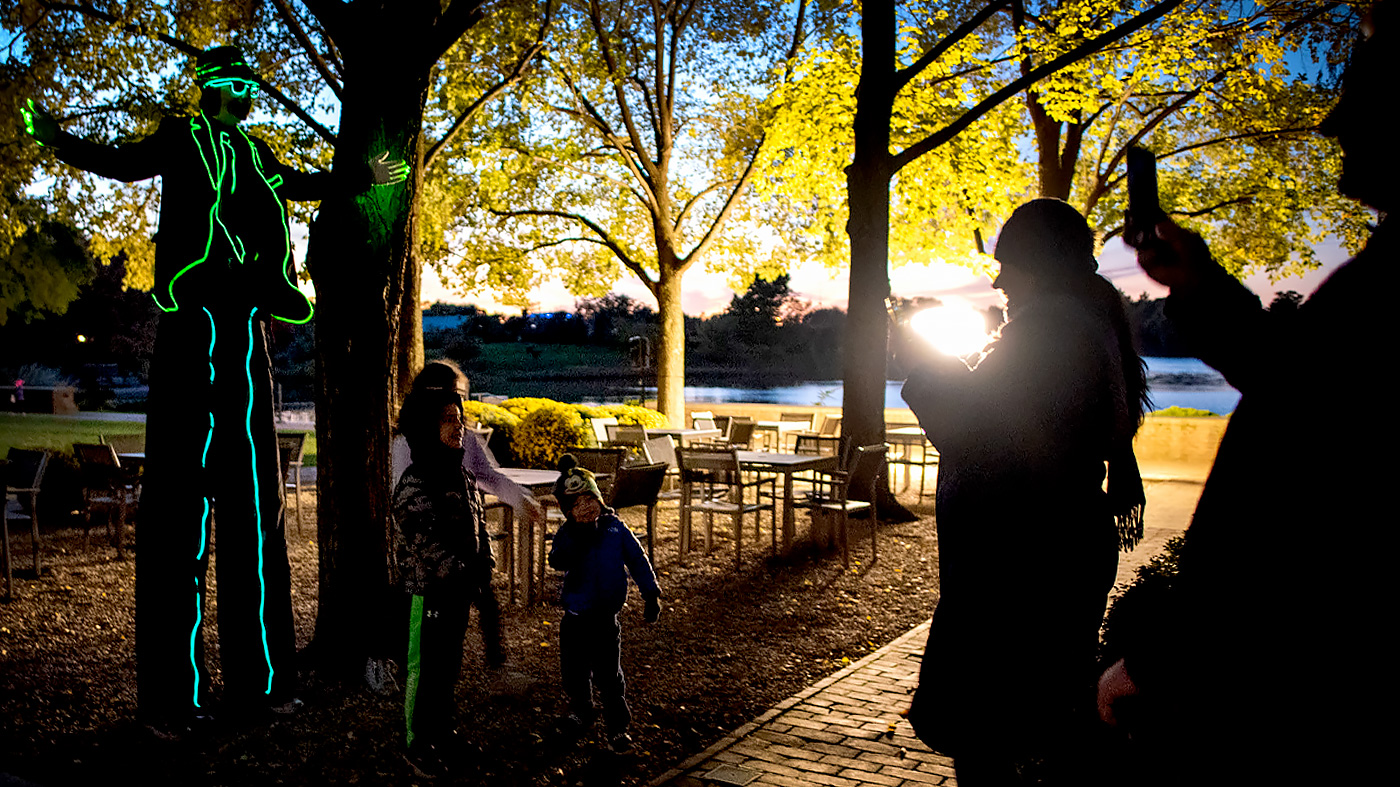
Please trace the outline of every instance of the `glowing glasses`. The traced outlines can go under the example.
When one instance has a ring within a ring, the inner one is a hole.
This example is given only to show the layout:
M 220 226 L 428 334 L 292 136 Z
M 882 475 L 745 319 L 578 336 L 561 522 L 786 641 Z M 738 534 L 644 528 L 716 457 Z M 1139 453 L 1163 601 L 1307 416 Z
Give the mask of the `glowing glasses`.
M 219 78 L 205 83 L 203 87 L 220 89 L 227 88 L 233 96 L 239 98 L 256 96 L 260 90 L 259 86 L 254 82 L 237 78 Z

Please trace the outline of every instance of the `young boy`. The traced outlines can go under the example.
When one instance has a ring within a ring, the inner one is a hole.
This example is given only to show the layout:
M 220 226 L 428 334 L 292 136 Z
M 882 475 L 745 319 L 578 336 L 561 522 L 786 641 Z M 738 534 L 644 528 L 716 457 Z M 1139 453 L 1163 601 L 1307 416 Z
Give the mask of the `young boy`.
M 460 395 L 454 390 L 425 388 L 412 390 L 400 413 L 399 428 L 411 447 L 412 462 L 396 485 L 392 502 L 393 536 L 400 584 L 411 600 L 405 698 L 406 738 L 409 762 L 422 777 L 441 775 L 446 769 L 443 758 L 454 755 L 450 743 L 454 732 L 455 690 L 463 659 L 463 640 L 472 601 L 489 590 L 493 561 L 485 528 L 482 501 L 472 473 L 463 467 L 464 426 Z
M 602 702 L 609 744 L 616 753 L 628 750 L 632 741 L 627 732 L 632 717 L 625 699 L 625 682 L 620 661 L 620 629 L 618 615 L 626 599 L 629 573 L 645 599 L 644 620 L 653 624 L 660 616 L 660 591 L 652 568 L 635 536 L 604 503 L 592 472 L 577 466 L 577 460 L 567 453 L 559 462 L 560 476 L 553 491 L 567 520 L 555 536 L 549 558 L 550 566 L 565 573 L 561 598 L 564 614 L 560 632 L 560 654 L 563 687 L 570 701 L 569 725 L 581 732 L 592 724 L 595 716 L 591 690 L 596 685 Z

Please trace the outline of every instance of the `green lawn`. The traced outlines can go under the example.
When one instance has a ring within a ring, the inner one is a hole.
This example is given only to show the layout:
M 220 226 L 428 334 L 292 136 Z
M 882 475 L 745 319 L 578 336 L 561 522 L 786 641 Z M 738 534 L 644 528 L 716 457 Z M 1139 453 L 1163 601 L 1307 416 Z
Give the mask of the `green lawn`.
M 142 434 L 145 430 L 145 422 L 127 421 L 112 421 L 37 414 L 0 413 L 0 457 L 12 447 L 27 448 L 39 448 L 62 453 L 71 453 L 73 443 L 98 443 L 100 435 Z M 316 466 L 316 441 L 314 432 L 309 432 L 305 455 L 305 466 Z

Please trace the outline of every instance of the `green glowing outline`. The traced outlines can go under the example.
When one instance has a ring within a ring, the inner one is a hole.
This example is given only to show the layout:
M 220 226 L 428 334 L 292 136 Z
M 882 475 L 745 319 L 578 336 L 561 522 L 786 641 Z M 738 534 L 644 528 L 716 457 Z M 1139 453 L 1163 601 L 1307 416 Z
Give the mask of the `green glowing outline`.
M 266 662 L 268 666 L 268 682 L 265 694 L 271 695 L 274 675 L 267 639 L 267 630 L 265 622 L 265 606 L 266 588 L 264 572 L 264 538 L 262 524 L 262 509 L 259 490 L 256 449 L 251 429 L 254 390 L 251 374 L 251 360 L 253 348 L 253 319 L 257 310 L 256 306 L 250 313 L 248 319 L 248 349 L 245 358 L 245 371 L 248 383 L 248 404 L 245 419 L 245 429 L 250 447 L 258 553 L 258 575 L 260 587 L 259 620 L 262 632 L 262 641 Z
M 220 131 L 218 142 L 214 139 L 211 121 L 202 110 L 198 118 L 190 118 L 190 131 L 210 183 L 214 190 L 214 199 L 209 212 L 209 227 L 205 248 L 201 256 L 178 271 L 169 281 L 166 290 L 171 306 L 167 307 L 155 293 L 151 294 L 160 309 L 167 314 L 180 309 L 174 290 L 177 281 L 190 270 L 208 260 L 212 249 L 215 222 L 230 242 L 230 249 L 241 265 L 247 252 L 239 238 L 232 233 L 222 221 L 219 210 L 222 197 L 221 186 L 228 173 L 233 171 L 233 184 L 231 194 L 236 188 L 236 156 L 227 131 Z M 308 311 L 304 318 L 296 319 L 269 312 L 273 318 L 291 324 L 302 325 L 314 318 L 314 308 L 309 299 L 291 280 L 287 271 L 291 253 L 290 233 L 285 205 L 276 192 L 283 180 L 279 173 L 270 178 L 264 174 L 261 159 L 253 142 L 241 128 L 234 126 L 249 148 L 257 174 L 268 187 L 277 205 L 280 222 L 284 232 L 284 254 L 280 265 L 283 282 L 301 297 Z M 200 130 L 204 132 L 216 157 L 213 168 L 197 135 Z
M 405 713 L 407 746 L 411 746 L 415 738 L 415 732 L 413 728 L 413 720 L 418 687 L 421 677 L 421 635 L 424 606 L 424 597 L 416 594 L 411 597 L 410 628 L 407 662 L 407 675 L 405 691 Z

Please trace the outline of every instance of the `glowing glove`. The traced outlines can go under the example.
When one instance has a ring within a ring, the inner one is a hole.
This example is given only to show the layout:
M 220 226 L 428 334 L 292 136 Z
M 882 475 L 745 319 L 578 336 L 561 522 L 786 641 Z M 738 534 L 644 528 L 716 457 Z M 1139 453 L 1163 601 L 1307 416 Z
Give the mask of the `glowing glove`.
M 399 183 L 406 179 L 410 169 L 408 164 L 401 160 L 388 158 L 388 151 L 384 151 L 380 155 L 369 162 L 373 173 L 373 184 L 378 185 L 391 185 Z
M 31 99 L 27 99 L 20 111 L 25 125 L 25 132 L 33 138 L 42 146 L 50 146 L 56 142 L 61 132 L 58 124 L 54 117 Z

